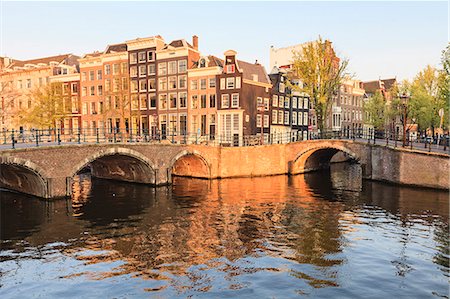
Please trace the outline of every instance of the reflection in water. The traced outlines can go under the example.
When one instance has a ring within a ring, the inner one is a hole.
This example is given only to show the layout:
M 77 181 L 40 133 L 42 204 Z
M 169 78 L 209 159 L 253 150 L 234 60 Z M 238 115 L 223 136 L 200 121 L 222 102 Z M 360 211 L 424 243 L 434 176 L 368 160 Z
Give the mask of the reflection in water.
M 394 296 L 419 297 L 448 296 L 449 247 L 448 194 L 444 192 L 404 188 L 371 182 L 361 182 L 361 169 L 356 165 L 338 164 L 327 171 L 289 177 L 281 176 L 262 178 L 228 179 L 211 181 L 181 178 L 176 178 L 173 186 L 160 188 L 94 179 L 84 174 L 75 179 L 72 199 L 48 202 L 10 192 L 1 192 L 0 296 L 7 298 L 26 293 L 33 297 L 143 297 L 150 292 L 163 297 L 203 296 L 208 297 L 291 297 L 308 294 L 315 297 L 360 297 L 372 293 L 373 297 Z

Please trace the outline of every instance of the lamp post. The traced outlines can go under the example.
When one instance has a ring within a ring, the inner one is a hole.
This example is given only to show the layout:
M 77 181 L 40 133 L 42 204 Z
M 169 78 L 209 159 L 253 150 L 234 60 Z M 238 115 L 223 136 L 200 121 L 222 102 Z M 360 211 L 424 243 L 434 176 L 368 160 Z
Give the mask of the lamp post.
M 406 145 L 406 136 L 407 112 L 407 106 L 409 98 L 409 95 L 408 95 L 404 93 L 401 95 L 400 96 L 401 103 L 403 110 L 403 119 L 402 124 L 403 122 L 403 147 L 407 146 Z

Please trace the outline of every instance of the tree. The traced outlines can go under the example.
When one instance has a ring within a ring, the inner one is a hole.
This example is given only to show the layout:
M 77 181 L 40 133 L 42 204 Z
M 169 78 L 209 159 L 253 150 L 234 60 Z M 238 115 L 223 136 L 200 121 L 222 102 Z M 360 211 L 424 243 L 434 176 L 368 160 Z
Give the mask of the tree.
M 383 129 L 386 121 L 386 101 L 380 91 L 376 91 L 376 93 L 371 97 L 368 100 L 364 105 L 364 111 L 368 113 L 368 123 L 372 125 L 376 130 Z
M 0 107 L 0 120 L 2 124 L 7 123 L 3 129 L 9 128 L 15 124 L 11 124 L 8 118 L 14 113 L 15 100 L 20 96 L 20 93 L 14 88 L 13 81 L 3 81 L 0 85 L 0 92 L 1 98 Z
M 292 89 L 309 94 L 312 106 L 315 110 L 319 129 L 322 133 L 331 107 L 332 99 L 336 94 L 344 78 L 348 76 L 346 72 L 348 60 L 341 60 L 337 58 L 331 46 L 331 42 L 327 40 L 323 41 L 320 36 L 316 41 L 305 44 L 301 51 L 294 51 L 293 64 L 292 71 L 290 75 L 290 80 L 299 80 L 304 84 L 300 85 L 292 85 Z
M 72 115 L 70 110 L 71 106 L 70 99 L 64 95 L 63 84 L 59 82 L 54 82 L 38 88 L 34 89 L 28 96 L 31 107 L 25 108 L 20 112 L 22 117 L 21 122 L 25 125 L 32 126 L 39 129 L 54 128 L 66 117 Z

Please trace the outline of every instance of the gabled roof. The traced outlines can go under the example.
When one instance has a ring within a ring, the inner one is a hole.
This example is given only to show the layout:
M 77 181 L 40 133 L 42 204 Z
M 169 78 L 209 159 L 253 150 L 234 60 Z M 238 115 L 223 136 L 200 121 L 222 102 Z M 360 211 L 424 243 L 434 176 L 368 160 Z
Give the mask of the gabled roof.
M 208 56 L 209 62 L 209 66 L 216 66 L 223 67 L 223 65 L 224 61 L 219 58 L 212 55 L 210 55 Z
M 11 67 L 15 67 L 17 66 L 22 67 L 26 65 L 27 64 L 37 64 L 41 63 L 48 64 L 53 61 L 60 63 L 64 62 L 68 63 L 70 57 L 71 58 L 78 58 L 80 57 L 70 54 L 62 54 L 64 55 L 59 55 L 29 60 L 19 61 L 21 60 L 14 60 L 14 62 L 9 66 Z
M 238 60 L 237 61 L 239 67 L 243 72 L 243 78 L 248 80 L 252 80 L 253 82 L 253 74 L 257 75 L 258 79 L 258 82 L 270 84 L 271 82 L 266 72 L 264 67 L 261 64 L 257 63 L 249 63 L 244 61 Z
M 373 81 L 363 82 L 364 89 L 366 93 L 374 93 L 378 90 L 382 89 L 382 87 L 380 83 L 380 80 L 375 80 L 377 81 Z
M 195 51 L 195 48 L 185 40 L 183 39 L 178 39 L 180 40 L 175 40 L 170 43 L 165 45 L 162 49 L 163 50 L 164 50 L 168 49 L 172 47 L 173 48 L 180 48 L 184 47 L 194 49 Z
M 385 90 L 390 90 L 396 83 L 396 78 L 391 78 L 393 79 L 384 79 L 380 80 L 384 83 Z
M 110 53 L 119 52 L 123 52 L 127 51 L 127 44 L 125 43 L 122 43 L 118 44 L 108 45 L 104 53 L 106 54 Z

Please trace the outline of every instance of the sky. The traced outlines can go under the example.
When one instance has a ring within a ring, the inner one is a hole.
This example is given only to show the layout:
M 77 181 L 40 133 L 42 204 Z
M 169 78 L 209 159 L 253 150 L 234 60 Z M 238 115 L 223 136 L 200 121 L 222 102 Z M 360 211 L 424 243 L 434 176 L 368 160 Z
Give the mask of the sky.
M 441 52 L 449 41 L 449 1 L 429 2 L 370 2 L 366 1 L 332 2 L 111 2 L 15 2 L 1 1 L 0 55 L 23 60 L 68 53 L 80 55 L 97 50 L 103 51 L 107 45 L 142 37 L 162 35 L 166 42 L 184 37 L 190 43 L 193 35 L 199 35 L 199 49 L 202 54 L 223 57 L 223 53 L 229 49 L 237 50 L 239 60 L 253 62 L 257 60 L 264 65 L 269 73 L 269 46 L 284 47 L 317 39 L 319 35 L 332 41 L 338 56 L 349 60 L 349 70 L 355 77 L 364 81 L 396 77 L 400 80 L 412 78 L 428 64 L 439 67 Z

